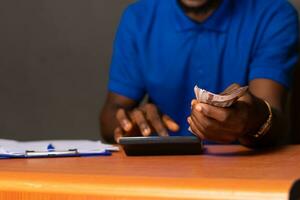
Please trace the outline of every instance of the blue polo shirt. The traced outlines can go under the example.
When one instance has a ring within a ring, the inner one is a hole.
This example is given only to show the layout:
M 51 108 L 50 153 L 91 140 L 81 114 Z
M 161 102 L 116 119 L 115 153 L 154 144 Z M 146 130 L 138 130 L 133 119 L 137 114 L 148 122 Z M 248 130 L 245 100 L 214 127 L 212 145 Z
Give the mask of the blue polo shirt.
M 248 85 L 251 80 L 259 78 L 271 79 L 288 88 L 290 84 L 292 69 L 297 61 L 298 19 L 296 11 L 286 0 L 224 0 L 215 12 L 204 23 L 197 23 L 186 16 L 176 0 L 141 0 L 127 7 L 124 13 L 116 35 L 112 60 L 108 87 L 110 91 L 134 100 L 139 101 L 147 94 L 152 102 L 157 105 L 161 112 L 169 115 L 179 124 L 181 129 L 176 135 L 191 135 L 187 130 L 188 126 L 186 119 L 190 114 L 190 101 L 195 98 L 193 90 L 195 85 L 218 94 L 233 82 L 242 85 Z

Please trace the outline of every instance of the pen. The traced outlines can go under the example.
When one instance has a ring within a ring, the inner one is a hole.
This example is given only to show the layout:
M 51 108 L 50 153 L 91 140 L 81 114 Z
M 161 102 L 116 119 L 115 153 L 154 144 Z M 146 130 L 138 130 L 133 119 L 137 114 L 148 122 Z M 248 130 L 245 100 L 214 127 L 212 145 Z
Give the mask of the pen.
M 47 147 L 47 150 L 50 152 L 55 151 L 55 147 L 50 143 Z

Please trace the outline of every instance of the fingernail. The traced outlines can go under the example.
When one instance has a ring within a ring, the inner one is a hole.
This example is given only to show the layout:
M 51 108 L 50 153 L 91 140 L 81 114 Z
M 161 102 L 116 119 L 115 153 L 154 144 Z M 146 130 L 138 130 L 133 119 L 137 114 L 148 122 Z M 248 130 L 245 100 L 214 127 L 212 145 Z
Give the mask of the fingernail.
M 144 128 L 143 131 L 143 135 L 147 136 L 150 135 L 151 131 L 151 129 L 149 128 Z
M 163 131 L 161 134 L 161 136 L 168 136 L 168 132 L 167 131 Z
M 116 143 L 119 143 L 119 141 L 121 137 L 120 135 L 115 135 L 114 140 L 115 138 Z
M 187 120 L 190 125 L 191 122 L 191 118 L 189 117 L 188 116 Z
M 129 122 L 128 124 L 126 124 L 125 128 L 128 132 L 131 128 L 131 124 Z
M 131 129 L 131 124 L 128 120 L 124 120 L 123 122 L 124 128 L 127 132 L 128 131 Z
M 172 125 L 172 130 L 174 131 L 178 131 L 180 128 L 178 124 L 174 123 Z
M 188 132 L 189 130 L 192 134 L 193 133 L 191 127 L 189 125 Z
M 193 106 L 197 101 L 194 99 L 191 101 L 191 106 Z
M 198 103 L 195 107 L 196 110 L 200 112 L 202 111 L 202 106 L 199 104 Z

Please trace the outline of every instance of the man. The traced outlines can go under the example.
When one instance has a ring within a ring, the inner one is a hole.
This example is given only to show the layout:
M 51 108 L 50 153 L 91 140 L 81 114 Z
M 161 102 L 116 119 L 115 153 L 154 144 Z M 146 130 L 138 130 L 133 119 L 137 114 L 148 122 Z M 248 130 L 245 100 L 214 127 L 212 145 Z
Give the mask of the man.
M 256 148 L 284 143 L 287 137 L 287 129 L 284 106 L 286 101 L 292 70 L 297 61 L 298 23 L 297 13 L 286 0 L 145 0 L 141 0 L 128 7 L 123 16 L 116 37 L 111 67 L 109 85 L 109 92 L 100 117 L 102 135 L 109 142 L 117 141 L 120 136 L 142 135 L 147 136 L 154 132 L 161 136 L 174 135 L 190 135 L 188 128 L 197 136 L 208 142 L 232 143 L 237 141 L 246 146 Z M 222 108 L 204 104 L 194 100 L 193 88 L 195 85 L 215 93 L 219 93 L 234 82 L 242 86 L 249 85 L 249 91 L 232 106 L 228 108 Z M 149 103 L 139 104 L 146 93 L 149 97 Z

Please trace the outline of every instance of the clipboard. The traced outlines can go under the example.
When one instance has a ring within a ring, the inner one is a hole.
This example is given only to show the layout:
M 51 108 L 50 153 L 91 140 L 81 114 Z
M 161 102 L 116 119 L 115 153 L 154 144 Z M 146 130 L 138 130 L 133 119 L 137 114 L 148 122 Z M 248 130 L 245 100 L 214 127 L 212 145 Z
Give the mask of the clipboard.
M 26 151 L 25 154 L 21 155 L 4 154 L 0 154 L 0 159 L 15 158 L 48 158 L 67 157 L 84 157 L 103 156 L 110 156 L 112 153 L 110 151 L 106 150 L 102 152 L 86 153 L 80 153 L 75 149 L 71 150 L 67 150 L 51 151 Z
M 24 157 L 27 158 L 43 158 L 47 157 L 49 158 L 54 157 L 52 158 L 59 157 L 76 157 L 99 156 L 107 156 L 111 155 L 111 152 L 106 150 L 107 151 L 102 152 L 88 153 L 80 153 L 76 150 L 78 149 L 71 149 L 67 150 L 63 150 L 47 151 L 26 151 Z
M 46 158 L 69 157 L 81 157 L 104 156 L 110 156 L 112 153 L 112 151 L 118 151 L 118 147 L 115 147 L 111 145 L 104 144 L 98 141 L 78 140 L 72 140 L 40 141 L 26 142 L 22 142 L 11 140 L 2 140 L 2 142 L 0 138 L 0 159 L 17 158 Z

